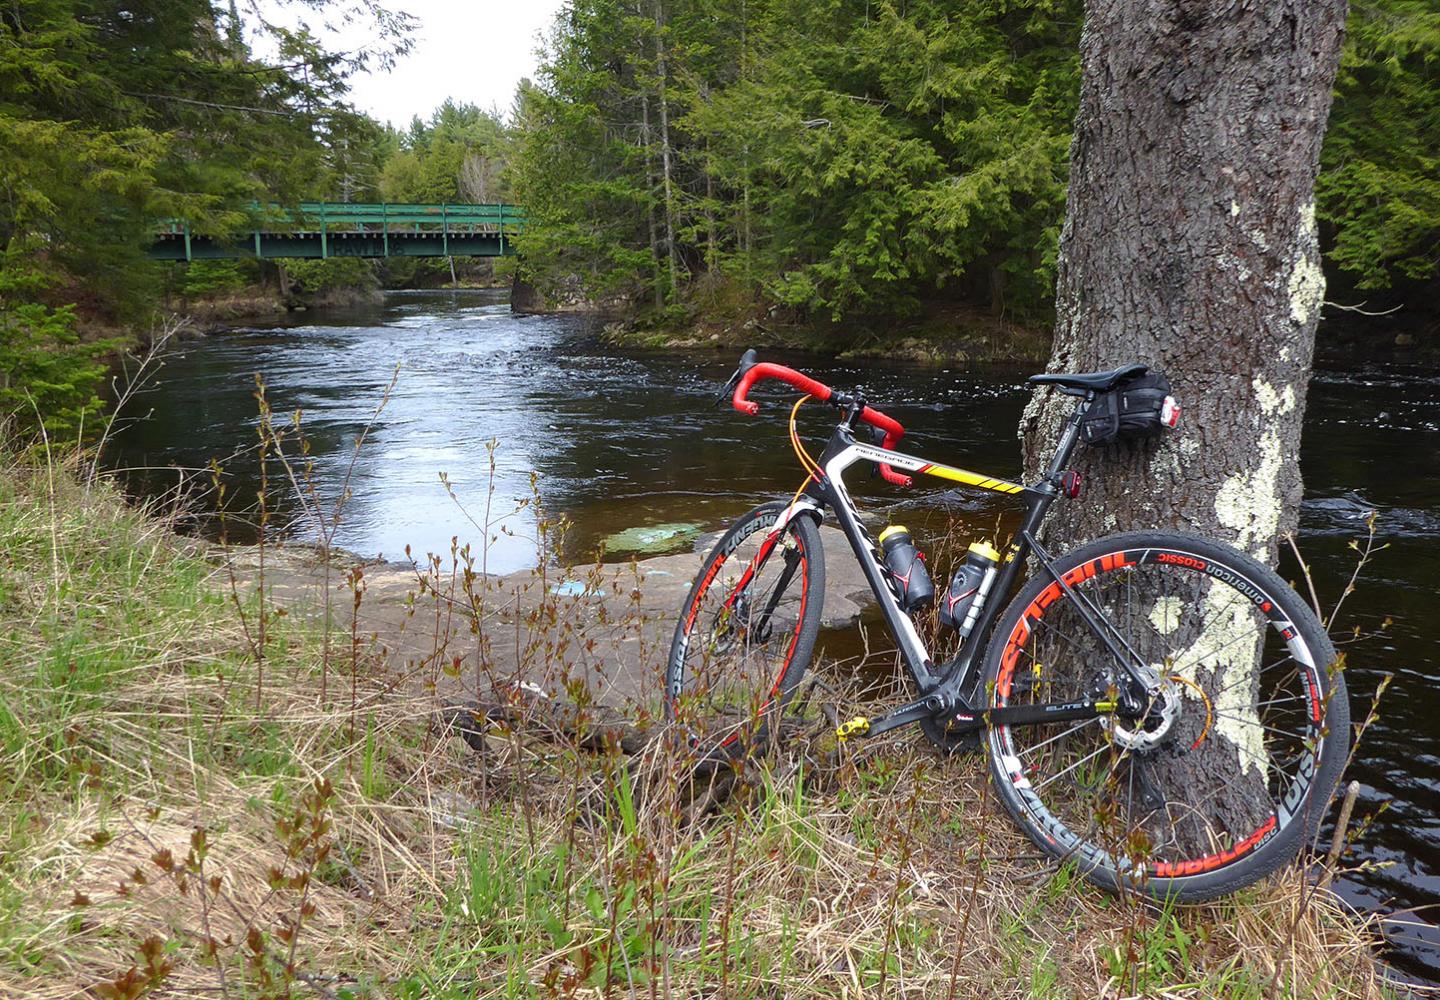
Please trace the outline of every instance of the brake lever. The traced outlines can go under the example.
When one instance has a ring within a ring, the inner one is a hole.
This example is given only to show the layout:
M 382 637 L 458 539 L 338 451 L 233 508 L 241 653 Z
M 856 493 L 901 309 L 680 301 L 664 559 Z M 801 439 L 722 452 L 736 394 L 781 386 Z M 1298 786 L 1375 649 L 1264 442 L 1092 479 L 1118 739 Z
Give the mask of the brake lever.
M 867 430 L 873 444 L 878 447 L 883 447 L 885 436 L 884 430 L 878 427 L 868 424 L 864 425 Z M 871 461 L 869 478 L 878 478 L 880 475 L 880 468 L 879 464 Z
M 757 363 L 757 355 L 754 349 L 748 349 L 742 356 L 736 370 L 722 388 L 715 400 L 715 408 L 721 408 L 733 393 L 737 385 L 747 371 Z
M 742 376 L 740 369 L 737 369 L 715 397 L 714 404 L 714 408 L 721 408 L 732 395 Z

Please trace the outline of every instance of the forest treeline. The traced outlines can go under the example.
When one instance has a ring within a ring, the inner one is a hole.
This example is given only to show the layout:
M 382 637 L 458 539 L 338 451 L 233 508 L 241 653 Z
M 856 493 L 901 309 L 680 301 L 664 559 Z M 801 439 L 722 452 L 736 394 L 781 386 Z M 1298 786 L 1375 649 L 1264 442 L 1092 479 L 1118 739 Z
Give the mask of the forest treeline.
M 532 220 L 523 265 L 545 286 L 579 279 L 590 295 L 618 295 L 679 307 L 714 301 L 769 302 L 836 319 L 913 312 L 929 298 L 961 298 L 1022 320 L 1045 322 L 1049 313 L 1079 78 L 1081 0 L 574 0 L 558 21 L 537 82 L 521 88 L 514 125 L 513 183 Z M 1358 0 L 1353 4 L 1317 197 L 1317 210 L 1333 284 L 1345 294 L 1384 302 L 1435 279 L 1440 265 L 1440 12 L 1427 0 Z
M 655 326 L 763 313 L 830 323 L 913 316 L 936 302 L 961 303 L 1036 327 L 1047 323 L 1078 83 L 1080 0 L 570 0 L 546 39 L 536 80 L 522 82 L 511 109 L 485 109 L 445 100 L 401 129 L 378 124 L 349 104 L 347 81 L 407 51 L 412 24 L 371 0 L 279 0 L 264 8 L 222 0 L 15 0 L 0 7 L 0 414 L 45 414 L 53 431 L 72 431 L 97 404 L 96 387 L 114 342 L 80 335 L 84 319 L 110 331 L 144 330 L 165 294 L 220 295 L 268 277 L 254 261 L 156 266 L 143 256 L 156 219 L 183 217 L 196 229 L 241 234 L 254 220 L 255 204 L 330 201 L 515 201 L 526 209 L 530 227 L 519 242 L 521 275 L 552 296 L 606 300 L 645 314 Z M 1316 204 L 1335 296 L 1379 306 L 1426 300 L 1440 267 L 1440 16 L 1427 0 L 1354 2 Z M 449 267 L 442 261 L 291 261 L 287 275 L 311 288 L 421 282 Z M 372 23 L 377 41 L 359 52 L 331 52 L 310 29 L 263 20 L 261 9 Z

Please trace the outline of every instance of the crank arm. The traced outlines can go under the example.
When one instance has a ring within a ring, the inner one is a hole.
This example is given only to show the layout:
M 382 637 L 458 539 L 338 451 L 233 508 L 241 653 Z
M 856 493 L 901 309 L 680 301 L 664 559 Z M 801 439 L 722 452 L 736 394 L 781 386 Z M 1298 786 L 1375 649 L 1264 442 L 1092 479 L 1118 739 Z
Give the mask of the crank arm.
M 841 743 L 852 738 L 877 735 L 890 730 L 918 722 L 948 710 L 946 700 L 932 694 L 874 718 L 857 716 L 839 726 L 836 732 L 837 738 Z
M 958 713 L 950 722 L 948 728 L 952 731 L 964 732 L 988 726 L 1031 726 L 1056 722 L 1089 720 L 1116 713 L 1118 705 L 1115 700 L 1087 700 L 1076 702 L 1009 706 L 976 713 L 973 721 L 958 717 L 970 713 Z

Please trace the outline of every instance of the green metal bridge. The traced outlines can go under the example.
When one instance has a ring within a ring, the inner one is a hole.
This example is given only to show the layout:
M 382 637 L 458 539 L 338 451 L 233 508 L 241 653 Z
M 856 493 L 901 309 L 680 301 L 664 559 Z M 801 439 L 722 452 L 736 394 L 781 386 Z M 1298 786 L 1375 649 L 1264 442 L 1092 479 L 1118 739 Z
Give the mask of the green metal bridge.
M 275 258 L 501 256 L 512 254 L 511 236 L 524 230 L 525 212 L 516 206 L 501 204 L 369 204 L 302 202 L 294 213 L 274 206 L 266 210 L 263 224 L 247 234 L 225 238 L 193 231 L 184 221 L 171 220 L 158 232 L 148 254 L 155 260 L 185 261 L 246 258 Z

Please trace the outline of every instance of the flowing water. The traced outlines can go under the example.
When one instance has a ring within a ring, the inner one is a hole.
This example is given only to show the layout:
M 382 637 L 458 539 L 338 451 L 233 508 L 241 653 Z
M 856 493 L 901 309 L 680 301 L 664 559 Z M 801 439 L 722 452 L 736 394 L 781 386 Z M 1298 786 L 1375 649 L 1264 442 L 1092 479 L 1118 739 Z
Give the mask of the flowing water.
M 565 546 L 570 559 L 592 558 L 605 538 L 625 528 L 687 522 L 709 529 L 799 481 L 783 427 L 786 408 L 773 396 L 757 421 L 713 405 L 714 395 L 735 365 L 731 355 L 659 356 L 604 348 L 579 317 L 514 317 L 502 292 L 392 294 L 381 307 L 312 314 L 287 327 L 236 331 L 180 345 L 139 407 L 150 415 L 125 427 L 109 456 L 138 492 L 158 496 L 177 486 L 203 493 L 211 459 L 221 462 L 230 497 L 241 505 L 258 488 L 256 373 L 261 374 L 278 424 L 300 409 L 319 497 L 351 491 L 333 544 L 367 555 L 449 554 L 453 543 L 485 550 L 486 569 L 499 574 L 534 564 L 538 518 L 570 520 Z M 1301 542 L 1323 596 L 1339 594 L 1355 563 L 1350 540 L 1365 536 L 1368 513 L 1375 510 L 1381 550 L 1344 606 L 1343 623 L 1372 636 L 1348 646 L 1352 713 L 1361 718 L 1382 675 L 1395 679 L 1351 774 L 1363 783 L 1356 815 L 1375 815 L 1359 851 L 1375 867 L 1347 878 L 1339 888 L 1359 906 L 1393 914 L 1386 953 L 1398 978 L 1440 980 L 1440 754 L 1433 742 L 1440 662 L 1429 604 L 1440 582 L 1440 374 L 1408 368 L 1317 372 L 1312 385 L 1301 459 L 1306 485 Z M 797 362 L 831 385 L 858 386 L 906 426 L 911 450 L 1001 476 L 1018 476 L 1019 454 L 1014 432 L 1025 398 L 1019 372 L 985 374 L 809 359 Z M 955 515 L 978 526 L 994 524 L 1005 504 L 955 491 L 908 499 L 881 483 L 861 483 L 852 489 L 862 507 L 882 512 L 897 507 L 923 538 L 925 526 Z M 298 537 L 314 536 L 317 527 L 300 504 L 277 509 L 275 525 Z M 803 423 L 823 442 L 829 413 L 816 406 Z M 237 512 L 226 529 L 236 541 L 254 532 L 252 522 Z

